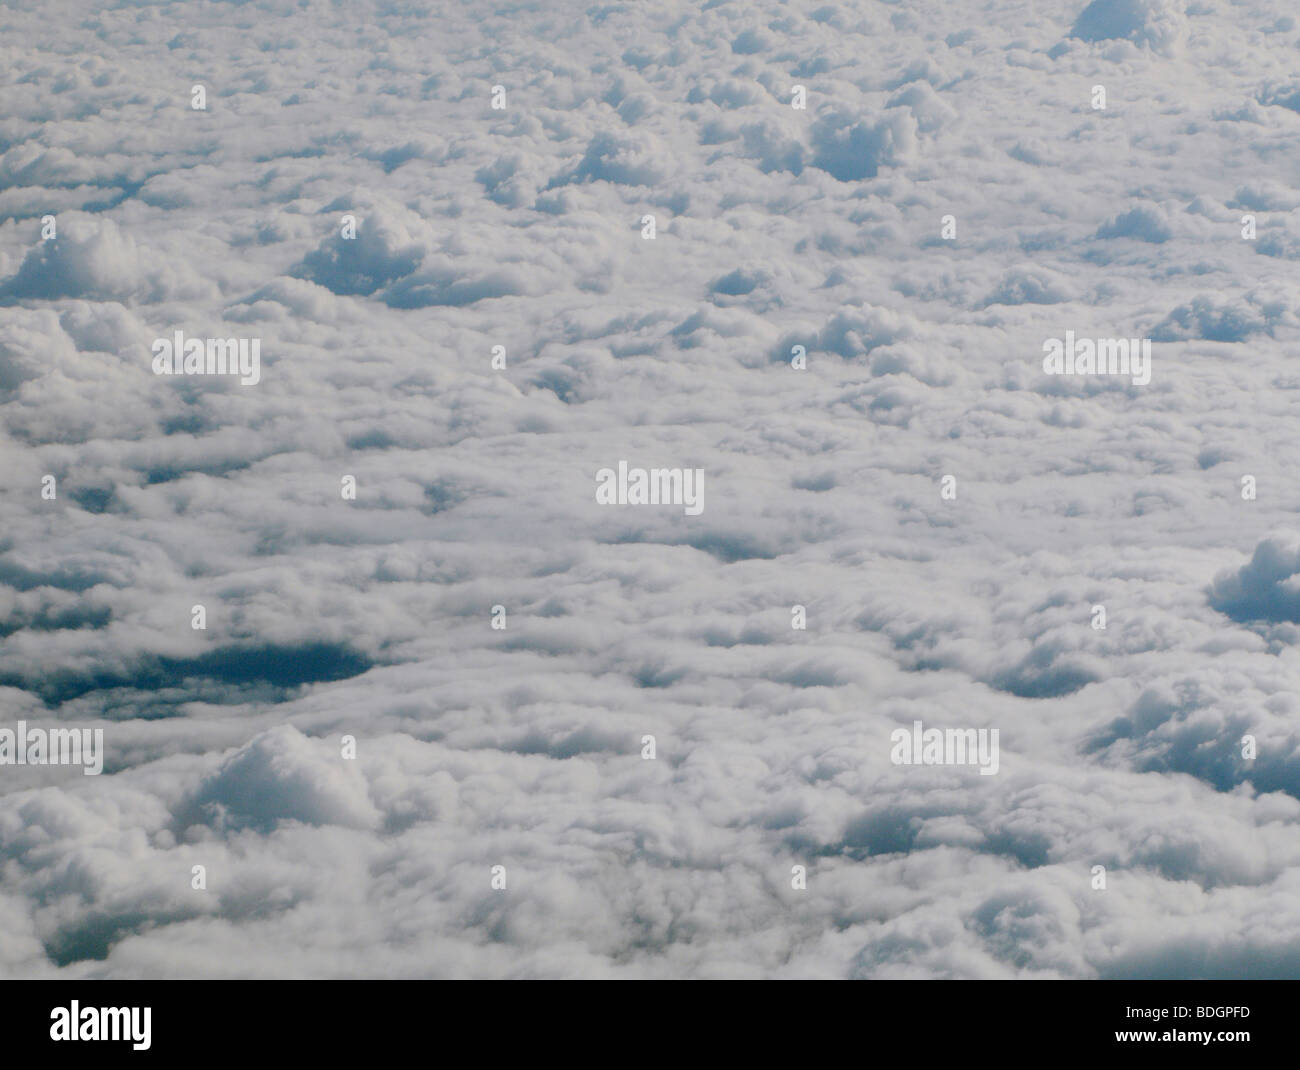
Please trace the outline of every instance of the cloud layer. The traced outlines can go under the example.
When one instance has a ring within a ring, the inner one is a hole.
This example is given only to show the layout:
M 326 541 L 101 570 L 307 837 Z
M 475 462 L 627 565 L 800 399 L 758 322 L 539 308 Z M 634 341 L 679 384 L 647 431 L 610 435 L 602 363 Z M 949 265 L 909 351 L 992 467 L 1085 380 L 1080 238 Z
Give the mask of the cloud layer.
M 1297 212 L 1297 23 L 1282 0 L 1222 5 L 1140 0 L 1010 5 L 955 3 L 617 5 L 123 4 L 87 15 L 83 4 L 18 2 L 5 7 L 0 69 L 0 482 L 0 723 L 104 728 L 106 771 L 0 765 L 0 973 L 8 976 L 869 977 L 1300 977 L 1300 556 L 1294 487 Z M 915 723 L 1000 731 L 1000 772 L 891 764 L 890 732 Z M 596 471 L 619 464 L 703 469 L 704 511 L 596 504 Z M 188 338 L 260 338 L 261 380 L 153 375 L 151 344 L 180 329 Z M 1044 375 L 1043 341 L 1066 336 L 1154 340 L 1152 378 Z

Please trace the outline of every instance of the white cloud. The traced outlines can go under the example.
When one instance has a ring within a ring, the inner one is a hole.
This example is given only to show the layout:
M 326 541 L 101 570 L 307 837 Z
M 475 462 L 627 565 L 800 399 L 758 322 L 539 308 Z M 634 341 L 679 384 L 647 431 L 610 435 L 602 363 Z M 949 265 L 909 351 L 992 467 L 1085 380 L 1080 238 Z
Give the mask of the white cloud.
M 228 7 L 120 5 L 87 22 L 69 1 L 11 6 L 0 158 L 0 476 L 0 694 L 11 720 L 103 727 L 108 758 L 101 778 L 59 767 L 0 767 L 0 970 L 11 976 L 1115 977 L 1300 975 L 1297 688 L 1300 599 L 1293 474 L 1296 307 L 1279 271 L 1296 255 L 1294 28 L 1270 0 L 1222 10 L 1150 0 L 1048 6 L 791 4 L 609 7 L 572 21 L 540 8 L 241 8 L 248 32 L 230 36 Z M 175 331 L 261 340 L 258 386 L 151 373 L 150 342 Z M 1041 344 L 1065 333 L 1155 340 L 1151 383 L 1044 376 Z M 1000 730 L 1000 773 L 891 765 L 889 733 L 914 723 Z M 618 463 L 705 469 L 704 513 L 597 505 L 595 472 Z M 207 85 L 208 111 L 189 108 L 193 83 Z

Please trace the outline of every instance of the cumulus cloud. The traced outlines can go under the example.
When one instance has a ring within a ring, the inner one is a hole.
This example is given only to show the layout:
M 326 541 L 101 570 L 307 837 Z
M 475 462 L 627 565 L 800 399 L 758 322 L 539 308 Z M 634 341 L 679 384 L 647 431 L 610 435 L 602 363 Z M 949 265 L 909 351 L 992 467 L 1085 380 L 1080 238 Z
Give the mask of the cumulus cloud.
M 334 232 L 302 260 L 294 273 L 341 295 L 369 295 L 389 282 L 409 274 L 418 267 L 426 251 L 425 247 L 398 216 L 377 208 L 365 213 L 362 221 L 352 215 L 351 233 L 345 233 L 345 224 L 334 227 Z
M 874 177 L 882 166 L 896 165 L 908 159 L 915 152 L 917 121 L 912 110 L 899 107 L 885 112 L 878 121 L 859 120 L 852 114 L 836 111 L 819 118 L 811 133 L 814 150 L 811 163 L 844 183 Z
M 1079 15 L 1071 30 L 1071 36 L 1090 42 L 1124 39 L 1166 54 L 1171 53 L 1187 33 L 1187 24 L 1181 0 L 1092 0 Z
M 1228 302 L 1206 295 L 1201 295 L 1173 310 L 1152 329 L 1151 337 L 1160 341 L 1175 341 L 1191 339 L 1202 339 L 1221 342 L 1240 342 L 1269 328 L 1269 313 L 1248 298 L 1237 302 Z
M 595 134 L 588 144 L 582 158 L 573 169 L 554 179 L 548 187 L 562 186 L 571 183 L 603 181 L 619 185 L 638 186 L 652 186 L 663 180 L 668 171 L 666 154 L 660 142 L 652 133 L 627 134 L 606 130 Z
M 374 825 L 379 815 L 367 797 L 365 782 L 353 768 L 324 753 L 321 743 L 314 744 L 289 724 L 265 731 L 229 758 L 201 784 L 191 804 L 201 819 L 222 829 L 255 828 L 266 832 L 282 821 L 299 821 L 311 825 L 338 825 L 363 828 Z
M 1211 588 L 1210 604 L 1237 621 L 1288 621 L 1300 624 L 1300 538 L 1293 535 L 1276 535 L 1258 543 L 1250 561 L 1239 569 L 1226 571 L 1216 578 Z
M 1145 206 L 1137 206 L 1110 219 L 1098 229 L 1097 236 L 1101 238 L 1130 238 L 1155 244 L 1169 241 L 1173 233 L 1168 221 L 1162 212 L 1157 209 Z
M 1296 252 L 1294 27 L 1269 0 L 1219 6 L 1156 0 L 1081 0 L 1027 16 L 1022 5 L 793 4 L 613 5 L 567 23 L 539 7 L 371 4 L 240 9 L 247 27 L 232 38 L 228 5 L 120 6 L 90 19 L 69 0 L 6 8 L 5 117 L 0 135 L 0 698 L 11 722 L 104 730 L 105 772 L 0 764 L 0 973 L 15 977 L 1300 977 L 1299 547 L 1293 507 L 1295 302 L 1283 277 Z M 174 333 L 260 343 L 261 381 L 152 373 L 152 343 Z M 915 725 L 1000 732 L 999 771 L 893 763 L 891 738 Z M 703 510 L 597 502 L 595 474 L 619 466 L 703 471 Z M 1150 338 L 1152 377 L 1044 374 L 1044 340 Z
M 64 236 L 38 244 L 27 254 L 15 275 L 0 285 L 0 299 L 50 299 L 68 297 L 88 297 L 100 300 L 110 300 L 129 297 L 143 285 L 141 258 L 134 239 L 120 230 L 112 220 L 83 218 L 76 221 L 64 220 Z

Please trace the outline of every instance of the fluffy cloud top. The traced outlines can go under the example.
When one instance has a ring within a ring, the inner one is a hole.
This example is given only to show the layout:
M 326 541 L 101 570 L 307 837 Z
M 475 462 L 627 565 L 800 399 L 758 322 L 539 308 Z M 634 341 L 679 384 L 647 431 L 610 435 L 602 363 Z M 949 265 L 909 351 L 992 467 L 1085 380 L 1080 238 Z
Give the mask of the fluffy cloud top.
M 553 5 L 118 5 L 20 2 L 6 7 L 0 129 L 0 701 L 12 722 L 104 730 L 104 775 L 57 766 L 0 766 L 0 971 L 9 976 L 970 977 L 1300 976 L 1300 559 L 1294 485 L 1297 312 L 1284 272 L 1298 252 L 1296 25 L 1283 0 L 1218 5 L 1126 0 L 1045 4 L 826 2 L 604 6 L 574 17 Z M 704 511 L 597 503 L 596 472 L 619 464 L 704 470 Z M 260 343 L 261 379 L 153 374 L 151 344 L 174 333 Z M 891 736 L 924 725 L 1000 732 L 1000 771 L 893 763 Z M 1150 338 L 1151 379 L 1045 373 L 1045 340 Z

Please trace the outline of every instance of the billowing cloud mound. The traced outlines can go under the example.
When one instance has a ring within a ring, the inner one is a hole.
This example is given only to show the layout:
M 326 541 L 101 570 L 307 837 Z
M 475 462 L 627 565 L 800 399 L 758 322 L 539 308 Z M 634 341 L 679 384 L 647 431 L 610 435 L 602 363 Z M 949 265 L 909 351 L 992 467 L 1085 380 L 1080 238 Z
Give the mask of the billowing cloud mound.
M 1169 241 L 1173 233 L 1168 221 L 1162 212 L 1155 208 L 1144 206 L 1137 206 L 1107 221 L 1097 232 L 1098 238 L 1129 238 L 1157 244 Z
M 52 299 L 66 297 L 85 297 L 108 300 L 132 297 L 144 284 L 141 257 L 134 238 L 120 230 L 113 220 L 83 217 L 64 219 L 61 234 L 50 240 L 37 243 L 25 257 L 17 273 L 0 286 L 0 298 Z
M 811 136 L 814 148 L 812 163 L 843 183 L 875 177 L 882 166 L 899 164 L 911 156 L 916 146 L 916 118 L 908 109 L 899 108 L 888 111 L 875 121 L 859 120 L 846 112 L 834 112 L 821 118 L 813 128 Z
M 1300 535 L 1277 535 L 1259 542 L 1250 561 L 1239 569 L 1225 572 L 1216 578 L 1210 590 L 1210 602 L 1213 607 L 1238 621 L 1287 621 L 1300 624 Z
M 1090 42 L 1124 39 L 1169 54 L 1186 34 L 1186 18 L 1180 0 L 1091 0 L 1077 18 L 1071 30 L 1071 36 Z
M 1300 83 L 1291 81 L 1278 84 L 1272 84 L 1264 88 L 1259 95 L 1259 99 L 1262 104 L 1281 107 L 1296 112 L 1300 112 Z
M 601 131 L 592 138 L 581 160 L 574 169 L 552 182 L 551 186 L 560 186 L 573 182 L 601 181 L 630 186 L 650 186 L 662 181 L 668 172 L 668 162 L 664 148 L 652 134 L 623 134 L 612 131 Z
M 362 213 L 353 233 L 346 235 L 333 217 L 334 231 L 320 246 L 305 257 L 295 273 L 341 295 L 368 295 L 390 282 L 414 271 L 424 256 L 425 247 L 397 215 L 381 208 Z
M 1174 341 L 1198 339 L 1220 342 L 1240 342 L 1268 329 L 1269 312 L 1248 299 L 1231 302 L 1225 302 L 1206 295 L 1201 295 L 1171 311 L 1166 318 L 1152 328 L 1151 337 L 1158 341 Z
M 372 826 L 379 816 L 367 797 L 365 782 L 352 766 L 324 753 L 324 746 L 305 737 L 290 724 L 264 731 L 224 762 L 198 789 L 193 804 L 204 820 L 222 829 L 253 828 L 268 831 L 281 821 L 300 821 L 310 825 L 338 825 L 361 828 Z
M 59 349 L 68 355 L 73 348 L 67 336 L 59 328 L 57 313 L 49 310 L 36 311 L 12 310 L 4 314 L 5 334 L 0 337 L 0 391 L 14 391 L 26 381 L 37 379 Z

